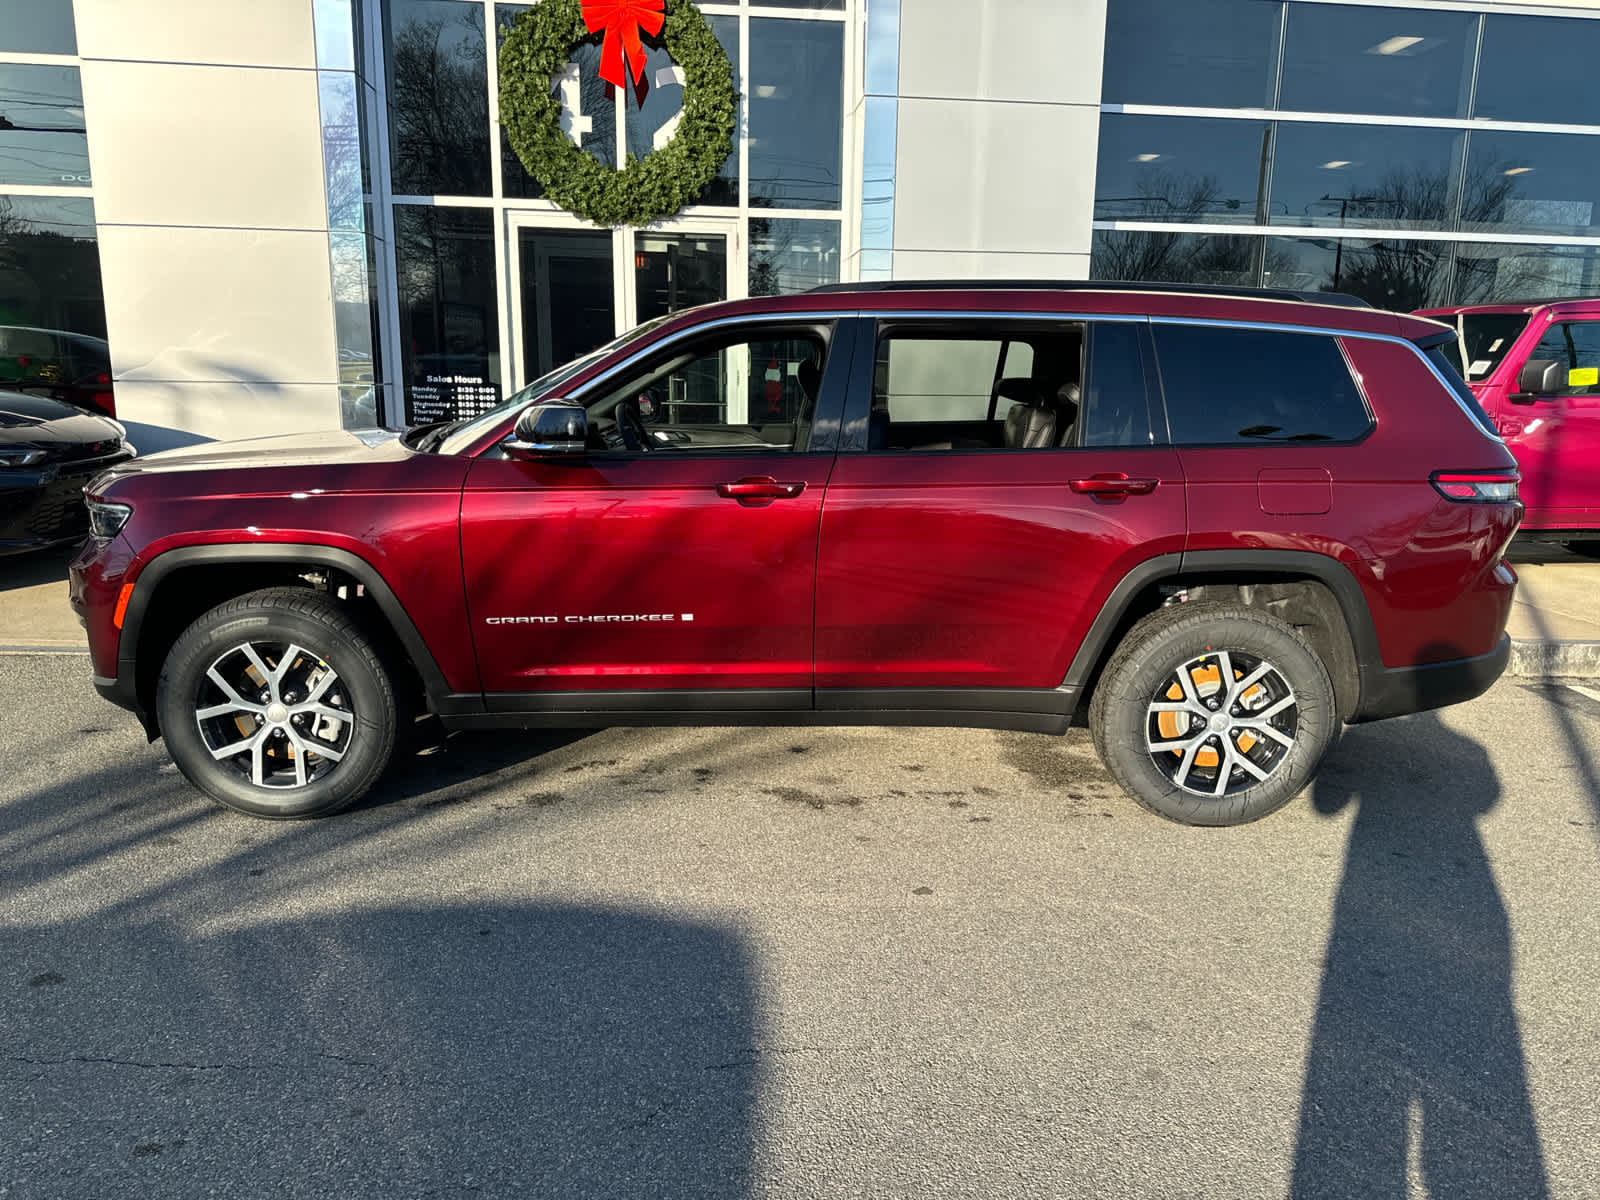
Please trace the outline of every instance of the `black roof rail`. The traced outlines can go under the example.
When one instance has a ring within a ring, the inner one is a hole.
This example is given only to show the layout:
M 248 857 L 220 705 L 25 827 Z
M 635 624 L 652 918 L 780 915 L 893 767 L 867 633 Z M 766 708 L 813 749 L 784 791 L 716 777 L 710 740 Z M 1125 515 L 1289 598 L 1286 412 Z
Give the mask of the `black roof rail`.
M 1124 291 L 1288 300 L 1352 307 L 1373 307 L 1362 298 L 1345 293 L 1298 291 L 1287 289 L 1157 282 L 1153 281 L 1097 281 L 1029 279 L 906 279 L 827 284 L 809 290 L 813 293 L 835 293 L 848 292 L 869 293 L 941 290 Z

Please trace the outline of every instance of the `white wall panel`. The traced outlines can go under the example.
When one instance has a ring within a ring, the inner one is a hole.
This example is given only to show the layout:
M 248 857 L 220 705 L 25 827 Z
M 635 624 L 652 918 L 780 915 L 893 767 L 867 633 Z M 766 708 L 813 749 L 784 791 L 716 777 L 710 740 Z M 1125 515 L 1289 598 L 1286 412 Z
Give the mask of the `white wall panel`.
M 219 229 L 101 226 L 99 244 L 109 338 L 119 402 L 123 380 L 206 381 L 261 385 L 269 395 L 271 384 L 335 382 L 336 354 L 326 233 Z
M 330 383 L 321 385 L 232 382 L 119 381 L 116 386 L 118 416 L 128 426 L 129 438 L 142 454 L 208 441 L 222 441 L 340 427 L 338 388 Z
M 1100 100 L 1106 0 L 901 0 L 900 55 L 900 94 L 958 99 L 1012 100 L 1099 105 Z
M 895 230 L 896 274 L 907 274 L 898 255 L 904 250 L 1007 252 L 1088 252 L 1099 117 L 1098 107 L 901 98 L 898 111 Z
M 902 250 L 895 253 L 894 268 L 896 277 L 906 279 L 1042 279 L 1079 280 L 1088 278 L 1090 259 L 1089 253 L 1005 253 L 962 251 Z
M 144 63 L 86 61 L 81 69 L 98 220 L 102 224 L 212 225 L 272 228 L 327 228 L 316 74 L 309 71 L 257 70 Z
M 264 66 L 315 67 L 312 0 L 73 0 L 79 51 L 86 58 Z

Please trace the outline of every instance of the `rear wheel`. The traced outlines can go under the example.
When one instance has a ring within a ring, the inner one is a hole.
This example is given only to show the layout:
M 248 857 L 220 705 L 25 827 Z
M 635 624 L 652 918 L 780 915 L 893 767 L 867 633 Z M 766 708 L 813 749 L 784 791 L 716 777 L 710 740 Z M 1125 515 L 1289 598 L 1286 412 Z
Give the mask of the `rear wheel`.
M 1090 726 L 1098 752 L 1116 781 L 1141 805 L 1169 819 L 1191 825 L 1234 825 L 1256 820 L 1283 806 L 1308 784 L 1339 727 L 1328 672 L 1309 643 L 1295 629 L 1257 610 L 1231 605 L 1185 604 L 1165 608 L 1134 625 L 1108 664 L 1091 701 Z
M 192 783 L 225 805 L 254 816 L 283 819 L 322 816 L 349 805 L 368 790 L 385 769 L 394 747 L 397 704 L 389 675 L 369 639 L 335 602 L 306 588 L 278 588 L 251 593 L 208 611 L 177 639 L 163 667 L 156 698 L 159 723 L 175 763 Z

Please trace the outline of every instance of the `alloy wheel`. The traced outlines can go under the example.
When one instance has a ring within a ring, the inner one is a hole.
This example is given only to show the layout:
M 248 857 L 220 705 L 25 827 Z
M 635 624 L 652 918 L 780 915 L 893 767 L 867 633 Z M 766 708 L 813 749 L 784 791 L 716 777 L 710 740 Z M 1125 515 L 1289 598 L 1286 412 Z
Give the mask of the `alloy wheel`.
M 350 751 L 355 735 L 355 717 L 348 690 L 325 659 L 295 643 L 246 642 L 227 650 L 211 663 L 195 688 L 194 713 L 205 748 L 216 761 L 232 766 L 244 779 L 258 787 L 277 789 L 301 788 L 328 775 Z
M 1193 794 L 1220 798 L 1264 783 L 1279 769 L 1297 742 L 1298 712 L 1296 696 L 1283 673 L 1268 660 L 1240 652 L 1210 651 L 1185 661 L 1163 681 L 1147 708 L 1146 748 L 1156 766 L 1172 784 Z

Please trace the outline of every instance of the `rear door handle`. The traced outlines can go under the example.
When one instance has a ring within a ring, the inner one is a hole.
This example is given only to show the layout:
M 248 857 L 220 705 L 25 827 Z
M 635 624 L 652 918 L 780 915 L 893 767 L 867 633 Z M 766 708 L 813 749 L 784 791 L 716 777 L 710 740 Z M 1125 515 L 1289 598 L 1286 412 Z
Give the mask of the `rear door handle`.
M 793 498 L 801 495 L 807 485 L 804 481 L 792 482 L 781 482 L 769 476 L 747 476 L 736 481 L 717 484 L 717 491 L 720 496 L 737 500 L 744 505 L 762 505 L 777 499 Z
M 1090 477 L 1070 479 L 1069 486 L 1074 493 L 1102 496 L 1120 497 L 1132 495 L 1146 495 L 1152 493 L 1160 481 L 1153 478 L 1131 477 L 1123 473 L 1101 473 Z

